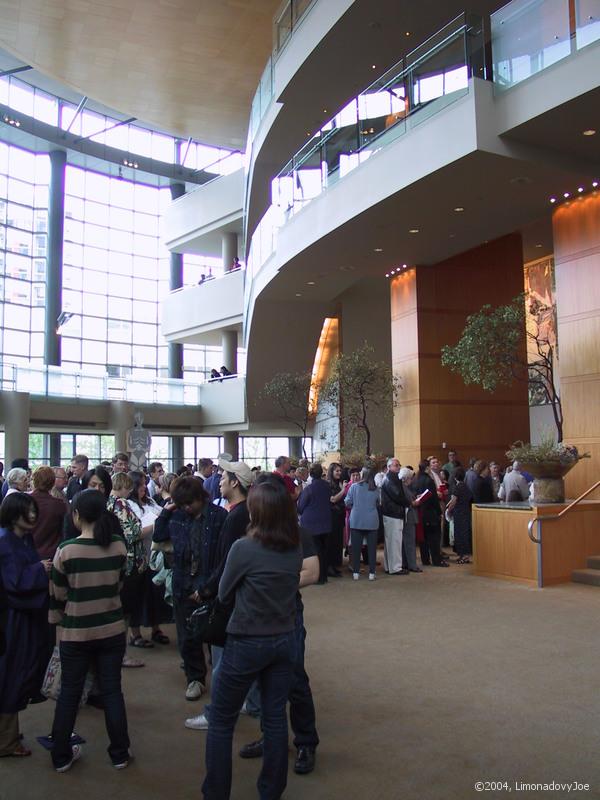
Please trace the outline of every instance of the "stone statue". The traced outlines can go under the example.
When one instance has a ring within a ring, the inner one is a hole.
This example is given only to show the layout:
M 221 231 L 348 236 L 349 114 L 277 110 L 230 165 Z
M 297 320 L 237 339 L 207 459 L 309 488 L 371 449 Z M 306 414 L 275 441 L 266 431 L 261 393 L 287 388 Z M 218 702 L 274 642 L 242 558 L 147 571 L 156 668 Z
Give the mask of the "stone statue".
M 127 448 L 130 454 L 130 470 L 141 470 L 147 464 L 147 453 L 149 452 L 151 444 L 151 435 L 149 431 L 143 428 L 143 414 L 138 411 L 134 416 L 135 426 L 127 431 Z

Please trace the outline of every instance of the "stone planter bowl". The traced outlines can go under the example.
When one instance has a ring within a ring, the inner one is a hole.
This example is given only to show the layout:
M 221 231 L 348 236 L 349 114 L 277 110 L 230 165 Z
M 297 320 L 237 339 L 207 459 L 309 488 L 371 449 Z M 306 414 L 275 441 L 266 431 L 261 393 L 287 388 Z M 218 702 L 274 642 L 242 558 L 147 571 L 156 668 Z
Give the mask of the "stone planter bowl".
M 540 462 L 527 462 L 521 461 L 521 468 L 525 471 L 529 473 L 535 478 L 557 479 L 562 478 L 579 462 L 575 461 L 566 464 L 554 461 Z

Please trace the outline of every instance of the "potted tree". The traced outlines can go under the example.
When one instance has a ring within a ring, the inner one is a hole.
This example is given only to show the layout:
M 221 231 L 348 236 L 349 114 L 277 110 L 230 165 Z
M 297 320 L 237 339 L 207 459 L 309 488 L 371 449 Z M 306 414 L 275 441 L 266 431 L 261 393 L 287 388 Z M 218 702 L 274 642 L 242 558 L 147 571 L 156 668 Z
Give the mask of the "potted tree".
M 589 453 L 580 454 L 576 447 L 562 443 L 556 444 L 552 438 L 548 436 L 538 445 L 526 444 L 521 441 L 515 442 L 505 455 L 512 461 L 519 461 L 523 470 L 530 473 L 534 477 L 531 500 L 534 504 L 563 503 L 565 499 L 564 477 L 581 459 L 590 457 Z

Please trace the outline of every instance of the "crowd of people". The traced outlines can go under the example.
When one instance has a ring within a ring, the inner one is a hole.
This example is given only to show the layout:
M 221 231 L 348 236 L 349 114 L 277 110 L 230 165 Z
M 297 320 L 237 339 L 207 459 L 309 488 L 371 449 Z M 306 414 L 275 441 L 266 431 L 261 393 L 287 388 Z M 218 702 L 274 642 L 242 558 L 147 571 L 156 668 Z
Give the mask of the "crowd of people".
M 276 459 L 272 473 L 222 454 L 215 464 L 207 458 L 168 474 L 157 460 L 141 470 L 130 470 L 126 452 L 91 469 L 86 455 L 76 454 L 69 468 L 40 466 L 31 473 L 26 459 L 13 462 L 2 487 L 0 514 L 0 756 L 25 757 L 32 754 L 21 738 L 18 715 L 28 704 L 42 701 L 48 663 L 58 643 L 62 675 L 51 735 L 51 759 L 56 772 L 67 772 L 81 755 L 81 747 L 70 740 L 84 686 L 93 667 L 93 687 L 87 702 L 104 709 L 111 761 L 116 770 L 127 767 L 131 759 L 126 710 L 121 685 L 121 669 L 144 667 L 144 662 L 127 652 L 127 647 L 145 650 L 170 643 L 161 626 L 173 620 L 185 679 L 184 698 L 195 702 L 204 695 L 210 677 L 210 703 L 184 723 L 188 729 L 206 731 L 205 799 L 230 797 L 233 729 L 240 712 L 261 718 L 262 737 L 242 747 L 240 756 L 264 758 L 258 784 L 261 797 L 280 797 L 286 785 L 288 752 L 287 705 L 296 749 L 294 772 L 303 775 L 314 770 L 318 745 L 314 701 L 304 663 L 305 631 L 300 588 L 342 578 L 347 569 L 356 582 L 367 569 L 369 581 L 377 580 L 377 542 L 383 542 L 383 569 L 389 576 L 423 572 L 423 568 L 471 563 L 471 503 L 527 500 L 530 480 L 515 462 L 503 475 L 497 464 L 473 458 L 466 471 L 452 450 L 445 465 L 433 455 L 414 468 L 390 457 L 381 467 L 309 463 L 294 465 L 286 455 Z M 227 618 L 225 646 L 205 645 L 188 621 L 202 603 L 219 606 Z

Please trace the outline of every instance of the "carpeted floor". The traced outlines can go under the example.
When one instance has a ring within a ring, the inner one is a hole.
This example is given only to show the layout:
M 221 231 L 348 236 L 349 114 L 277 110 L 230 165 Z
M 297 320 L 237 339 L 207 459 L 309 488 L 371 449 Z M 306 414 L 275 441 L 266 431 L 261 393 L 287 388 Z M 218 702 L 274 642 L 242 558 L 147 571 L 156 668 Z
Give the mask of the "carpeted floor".
M 316 772 L 298 777 L 290 770 L 286 800 L 380 799 L 388 800 L 447 800 L 507 796 L 506 790 L 476 792 L 475 781 L 508 782 L 512 795 L 522 798 L 600 797 L 599 741 L 600 737 L 600 589 L 570 584 L 541 591 L 512 583 L 472 577 L 465 566 L 445 570 L 428 568 L 423 575 L 379 576 L 375 583 L 351 581 L 350 576 L 304 590 L 308 636 L 307 668 L 312 682 L 321 741 Z M 50 730 L 53 702 L 31 707 L 21 715 L 21 727 L 35 754 L 27 760 L 3 759 L 0 763 L 0 800 L 139 800 L 199 798 L 203 769 L 205 733 L 183 728 L 184 717 L 201 712 L 202 705 L 184 700 L 185 683 L 174 644 L 148 651 L 133 650 L 132 655 L 145 658 L 146 668 L 123 672 L 134 762 L 127 770 L 116 772 L 108 761 L 102 712 L 89 708 L 80 711 L 76 729 L 87 741 L 81 759 L 68 774 L 58 775 L 51 768 L 49 756 L 33 739 Z M 232 799 L 257 798 L 255 784 L 259 763 L 235 758 Z M 550 783 L 588 782 L 590 790 L 524 791 L 518 783 Z M 241 716 L 235 733 L 234 748 L 257 737 L 257 722 Z

